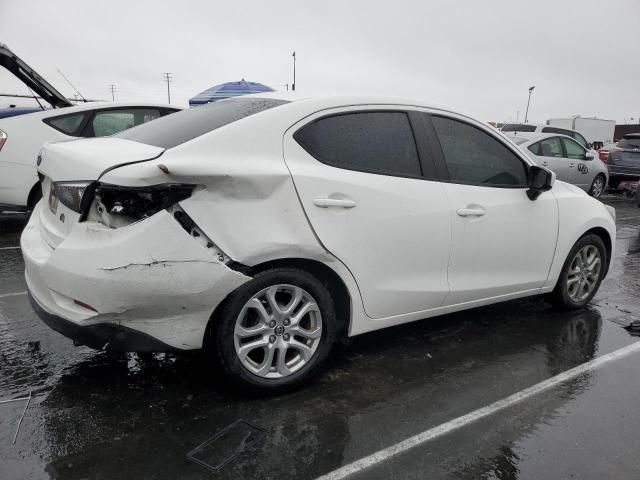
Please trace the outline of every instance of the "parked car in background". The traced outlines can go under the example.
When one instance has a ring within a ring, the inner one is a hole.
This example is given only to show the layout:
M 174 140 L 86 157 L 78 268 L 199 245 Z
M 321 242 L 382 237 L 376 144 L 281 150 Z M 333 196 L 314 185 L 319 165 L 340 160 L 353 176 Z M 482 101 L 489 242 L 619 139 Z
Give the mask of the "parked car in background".
M 583 135 L 574 130 L 553 126 L 525 123 L 510 123 L 504 125 L 501 129 L 502 132 L 510 136 L 515 136 L 532 137 L 542 133 L 551 133 L 569 136 L 575 140 L 586 149 L 591 149 L 592 147 Z
M 95 137 L 108 136 L 179 110 L 175 107 L 159 104 L 89 102 L 76 106 L 29 66 L 5 45 L 0 43 L 0 64 L 25 84 L 36 95 L 51 106 L 50 110 L 31 108 L 19 109 L 20 115 L 13 114 L 17 110 L 9 108 L 4 118 L 0 112 L 0 214 L 30 212 L 42 195 L 36 169 L 37 154 L 45 142 L 61 141 L 81 137 Z
M 37 174 L 36 163 L 38 152 L 46 142 L 62 141 L 80 137 L 95 137 L 108 136 L 179 110 L 178 108 L 167 105 L 157 104 L 93 102 L 62 109 L 53 109 L 0 119 L 0 214 L 30 212 L 41 197 L 41 189 Z
M 547 125 L 563 128 L 578 132 L 585 137 L 594 149 L 598 149 L 614 140 L 615 120 L 600 119 L 595 117 L 588 117 L 575 116 L 564 118 L 556 118 L 547 120 Z
M 0 109 L 0 119 L 15 116 L 41 111 L 43 110 L 43 108 L 37 107 L 19 107 L 15 105 L 11 105 L 10 107 Z
M 597 198 L 605 191 L 609 176 L 606 164 L 599 159 L 595 152 L 586 149 L 573 139 L 564 135 L 546 134 L 539 134 L 530 138 L 524 138 L 520 136 L 508 136 L 511 140 L 522 148 L 536 164 L 549 168 L 556 173 L 558 179 L 575 185 L 586 191 L 592 196 Z
M 49 326 L 85 345 L 115 350 L 164 351 L 206 348 L 216 357 L 228 377 L 248 388 L 273 391 L 299 385 L 318 371 L 337 339 L 459 310 L 532 295 L 549 294 L 552 302 L 566 309 L 582 308 L 592 299 L 608 269 L 615 238 L 615 210 L 586 195 L 581 189 L 554 179 L 556 174 L 540 166 L 495 129 L 460 114 L 411 101 L 382 98 L 338 97 L 301 98 L 282 94 L 262 94 L 224 100 L 177 113 L 107 138 L 51 143 L 43 148 L 39 170 L 46 202 L 39 202 L 20 240 L 33 307 Z
M 610 179 L 610 186 L 615 189 L 623 181 L 634 181 L 640 179 L 640 133 L 626 134 L 613 148 L 608 149 L 607 165 L 609 169 Z

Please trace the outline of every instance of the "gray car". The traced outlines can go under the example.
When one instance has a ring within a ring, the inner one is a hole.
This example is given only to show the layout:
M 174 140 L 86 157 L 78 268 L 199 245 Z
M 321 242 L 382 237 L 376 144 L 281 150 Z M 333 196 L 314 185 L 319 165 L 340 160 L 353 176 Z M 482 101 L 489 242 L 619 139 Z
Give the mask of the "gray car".
M 508 136 L 515 143 L 539 165 L 546 167 L 555 172 L 559 180 L 576 185 L 586 191 L 592 196 L 597 198 L 603 193 L 608 182 L 609 175 L 607 165 L 592 151 L 586 149 L 572 138 L 564 135 L 550 134 L 542 134 L 534 136 Z

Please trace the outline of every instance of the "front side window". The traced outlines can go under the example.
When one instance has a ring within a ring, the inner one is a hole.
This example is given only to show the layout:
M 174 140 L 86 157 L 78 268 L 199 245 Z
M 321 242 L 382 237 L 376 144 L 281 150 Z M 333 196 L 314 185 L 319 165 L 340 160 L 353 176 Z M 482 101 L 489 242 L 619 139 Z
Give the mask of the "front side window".
M 85 112 L 77 113 L 48 118 L 43 120 L 47 124 L 57 130 L 71 136 L 79 136 L 80 132 L 79 131 L 84 119 L 86 115 L 86 111 Z
M 312 122 L 296 132 L 294 138 L 308 153 L 321 162 L 335 167 L 372 173 L 402 176 L 421 176 L 421 170 L 415 141 L 408 116 L 405 112 L 385 111 L 347 113 L 321 118 Z
M 540 142 L 540 150 L 542 156 L 551 157 L 556 157 L 560 158 L 564 156 L 561 143 L 559 137 L 550 137 Z
M 97 111 L 91 123 L 93 130 L 93 136 L 98 137 L 109 136 L 160 117 L 161 115 L 160 111 L 155 108 L 140 108 L 136 109 L 124 109 Z
M 573 134 L 569 136 L 571 136 L 582 146 L 586 149 L 588 149 L 588 143 L 586 139 L 580 134 L 577 132 L 572 132 Z
M 433 124 L 440 142 L 451 181 L 457 183 L 496 187 L 525 187 L 527 183 L 527 165 L 505 145 L 487 133 L 478 128 L 462 122 L 444 117 L 433 116 Z
M 584 148 L 574 141 L 570 139 L 566 138 L 562 138 L 563 143 L 566 151 L 567 157 L 571 159 L 575 159 L 584 160 L 585 158 L 585 152 Z

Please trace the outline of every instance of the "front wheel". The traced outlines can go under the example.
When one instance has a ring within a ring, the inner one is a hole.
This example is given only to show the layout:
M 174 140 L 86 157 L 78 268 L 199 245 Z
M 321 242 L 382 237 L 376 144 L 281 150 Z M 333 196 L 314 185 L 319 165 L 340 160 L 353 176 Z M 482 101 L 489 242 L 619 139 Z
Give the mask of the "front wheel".
M 598 174 L 594 179 L 588 192 L 592 197 L 597 198 L 601 196 L 604 191 L 606 183 L 606 180 L 603 174 Z
M 553 305 L 562 309 L 571 310 L 584 307 L 593 297 L 597 291 L 604 276 L 607 261 L 606 250 L 603 240 L 597 235 L 589 234 L 582 237 L 572 248 L 564 264 L 555 288 L 549 298 Z
M 334 305 L 330 294 L 320 281 L 305 271 L 286 268 L 278 268 L 259 273 L 250 281 L 240 287 L 229 296 L 219 317 L 214 319 L 214 348 L 223 371 L 233 382 L 246 389 L 268 393 L 274 393 L 293 388 L 306 382 L 318 371 L 329 354 L 336 337 L 336 321 Z

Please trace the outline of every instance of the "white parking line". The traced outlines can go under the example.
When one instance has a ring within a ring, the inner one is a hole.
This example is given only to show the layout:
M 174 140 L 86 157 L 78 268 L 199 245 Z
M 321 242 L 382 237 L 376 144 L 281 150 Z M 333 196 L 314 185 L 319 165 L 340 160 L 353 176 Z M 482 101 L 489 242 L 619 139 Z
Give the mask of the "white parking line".
M 0 247 L 0 250 L 4 250 L 19 249 L 22 247 L 18 246 L 11 246 L 9 247 Z
M 413 448 L 435 439 L 525 400 L 529 398 L 596 369 L 606 364 L 640 351 L 640 340 L 620 349 L 602 356 L 571 369 L 503 399 L 484 407 L 418 434 L 396 444 L 376 452 L 315 479 L 317 480 L 341 480 L 386 461 Z
M 25 295 L 28 293 L 25 291 L 21 291 L 23 292 L 18 292 L 10 293 L 0 294 L 0 299 L 9 297 Z

